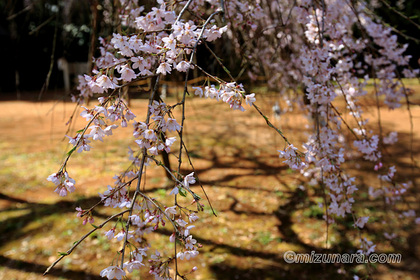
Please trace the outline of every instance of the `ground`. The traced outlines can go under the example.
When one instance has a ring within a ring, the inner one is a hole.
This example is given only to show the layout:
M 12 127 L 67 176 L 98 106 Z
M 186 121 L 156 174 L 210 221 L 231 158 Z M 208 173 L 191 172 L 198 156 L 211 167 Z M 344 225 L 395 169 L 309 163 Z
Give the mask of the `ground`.
M 352 219 L 344 219 L 328 228 L 328 242 L 326 246 L 326 225 L 322 218 L 323 212 L 317 205 L 322 200 L 316 189 L 309 186 L 300 174 L 289 169 L 278 156 L 277 150 L 285 148 L 284 142 L 255 111 L 248 107 L 246 112 L 232 111 L 224 103 L 188 97 L 184 139 L 197 174 L 218 217 L 213 215 L 209 202 L 204 200 L 205 210 L 192 233 L 203 246 L 198 257 L 191 263 L 180 262 L 181 272 L 188 272 L 194 265 L 199 268 L 187 279 L 352 279 L 353 275 L 366 275 L 368 270 L 374 279 L 420 279 L 420 262 L 419 227 L 397 218 L 391 224 L 383 225 L 379 218 L 388 213 L 382 211 L 382 203 L 362 196 L 364 214 L 377 217 L 362 233 L 377 241 L 377 251 L 402 253 L 402 263 L 381 265 L 333 264 L 287 264 L 283 259 L 283 253 L 289 250 L 305 253 L 316 252 L 344 253 L 357 249 L 359 232 L 354 229 Z M 26 101 L 0 101 L 0 259 L 0 279 L 39 279 L 49 265 L 92 227 L 76 217 L 75 207 L 87 208 L 98 201 L 98 192 L 103 192 L 108 184 L 112 184 L 114 175 L 128 166 L 128 145 L 134 146 L 130 128 L 119 128 L 113 136 L 100 143 L 94 143 L 92 151 L 74 155 L 70 160 L 68 170 L 77 183 L 76 192 L 63 199 L 55 194 L 53 185 L 46 181 L 47 176 L 57 171 L 66 153 L 70 148 L 64 135 L 72 135 L 84 126 L 85 121 L 79 117 L 80 111 L 73 103 L 60 100 L 60 92 L 43 96 L 43 101 L 36 101 L 29 94 Z M 381 119 L 384 135 L 396 129 L 399 133 L 400 145 L 388 147 L 384 157 L 393 162 L 401 173 L 401 180 L 407 178 L 415 182 L 405 202 L 417 210 L 419 175 L 418 163 L 420 148 L 420 106 L 412 105 L 411 111 L 414 127 L 412 140 L 409 114 L 405 108 L 391 111 L 381 107 Z M 111 264 L 119 247 L 117 243 L 109 244 L 101 231 L 97 232 L 61 262 L 43 279 L 101 279 L 98 272 Z M 296 112 L 285 114 L 276 119 L 272 114 L 271 108 L 279 96 L 263 91 L 257 93 L 257 103 L 269 118 L 285 132 L 291 142 L 299 146 L 305 140 L 306 126 L 309 121 Z M 173 186 L 168 185 L 162 168 L 148 167 L 144 189 L 146 193 L 169 204 L 168 194 Z M 349 162 L 347 169 L 362 183 L 361 191 L 377 181 L 372 167 L 355 158 Z M 150 237 L 149 241 L 163 249 L 171 232 L 168 226 Z M 131 102 L 135 114 L 143 120 L 147 103 L 146 99 L 136 99 Z M 390 227 L 399 227 L 399 239 L 389 242 L 380 234 Z M 366 111 L 373 124 L 377 119 L 375 100 L 366 100 Z M 95 224 L 99 224 L 107 215 L 114 212 L 100 207 L 95 213 Z M 129 279 L 149 279 L 145 270 Z M 181 173 L 187 174 L 193 170 L 186 162 Z M 418 103 L 419 89 L 417 84 L 412 99 Z M 193 188 L 200 196 L 205 197 L 201 187 L 197 186 Z M 175 103 L 178 99 L 172 95 L 166 103 Z M 66 125 L 75 109 L 74 121 Z M 176 165 L 177 159 L 171 155 L 172 164 Z

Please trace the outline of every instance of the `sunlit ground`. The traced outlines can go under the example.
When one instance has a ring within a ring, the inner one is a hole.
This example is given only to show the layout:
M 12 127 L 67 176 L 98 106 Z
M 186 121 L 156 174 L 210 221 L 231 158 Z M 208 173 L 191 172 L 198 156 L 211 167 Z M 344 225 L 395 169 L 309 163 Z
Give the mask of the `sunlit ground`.
M 392 223 L 382 224 L 383 218 L 392 214 L 385 211 L 382 201 L 375 201 L 359 194 L 355 208 L 358 213 L 373 217 L 363 232 L 354 229 L 351 217 L 339 220 L 338 224 L 328 226 L 328 241 L 326 224 L 322 217 L 323 213 L 317 204 L 323 201 L 319 187 L 312 187 L 297 173 L 287 168 L 278 157 L 277 150 L 285 148 L 283 140 L 265 124 L 265 120 L 248 106 L 246 112 L 231 111 L 225 103 L 188 97 L 184 140 L 187 145 L 195 169 L 218 217 L 213 216 L 208 201 L 202 201 L 206 206 L 192 233 L 203 246 L 198 257 L 191 262 L 179 261 L 180 273 L 189 272 L 194 265 L 199 269 L 187 279 L 352 279 L 353 275 L 371 275 L 376 279 L 420 279 L 419 263 L 420 249 L 418 242 L 420 235 L 419 227 L 393 215 Z M 106 190 L 106 186 L 113 183 L 113 176 L 129 166 L 127 146 L 135 147 L 131 134 L 131 128 L 118 128 L 115 134 L 101 142 L 94 143 L 92 151 L 73 155 L 67 169 L 77 184 L 76 192 L 64 198 L 55 195 L 53 186 L 45 178 L 58 170 L 66 152 L 70 149 L 64 136 L 83 128 L 85 121 L 79 117 L 80 110 L 76 111 L 76 120 L 70 125 L 65 125 L 75 108 L 74 104 L 55 100 L 41 102 L 17 101 L 2 101 L 0 105 L 0 279 L 40 279 L 47 267 L 59 256 L 58 252 L 65 252 L 82 236 L 93 228 L 76 217 L 75 207 L 87 208 L 99 200 L 97 193 Z M 401 173 L 399 180 L 410 179 L 415 183 L 404 201 L 396 206 L 404 210 L 409 205 L 418 211 L 418 199 L 420 138 L 420 106 L 410 106 L 414 126 L 412 131 L 409 115 L 405 106 L 393 111 L 381 108 L 381 121 L 384 135 L 397 129 L 400 141 L 397 145 L 388 147 L 384 157 L 393 162 Z M 110 244 L 103 233 L 114 225 L 110 224 L 90 237 L 69 256 L 65 258 L 44 279 L 102 279 L 98 273 L 114 261 L 120 244 L 114 242 Z M 283 259 L 283 252 L 290 250 L 305 253 L 315 252 L 350 253 L 358 249 L 360 233 L 377 243 L 377 252 L 402 252 L 403 263 L 382 265 L 340 264 L 287 264 Z M 296 111 L 274 118 L 271 108 L 279 97 L 272 93 L 257 92 L 257 103 L 273 122 L 282 129 L 291 142 L 300 148 L 309 130 L 306 126 L 309 122 Z M 173 197 L 168 195 L 173 186 L 168 185 L 163 168 L 148 167 L 144 189 L 147 194 L 169 205 L 173 204 Z M 357 176 L 362 185 L 361 190 L 378 183 L 372 166 L 354 157 L 346 166 L 350 173 Z M 164 252 L 172 253 L 174 248 L 167 242 L 172 229 L 168 226 L 147 238 L 149 242 Z M 141 119 L 145 119 L 147 99 L 132 100 L 133 111 Z M 365 110 L 372 124 L 377 124 L 376 100 L 366 100 Z M 95 214 L 95 225 L 113 213 L 112 209 L 98 208 Z M 397 228 L 398 237 L 391 242 L 385 239 L 382 233 Z M 420 104 L 420 86 L 413 84 L 416 91 L 410 97 L 414 103 Z M 150 279 L 146 269 L 139 274 L 134 273 L 129 279 Z M 185 156 L 182 174 L 187 174 L 192 171 Z M 193 188 L 201 197 L 205 197 L 200 187 Z M 166 103 L 174 103 L 178 100 L 173 95 Z M 351 118 L 345 113 L 342 117 L 351 124 Z M 177 158 L 171 156 L 173 166 L 177 165 Z

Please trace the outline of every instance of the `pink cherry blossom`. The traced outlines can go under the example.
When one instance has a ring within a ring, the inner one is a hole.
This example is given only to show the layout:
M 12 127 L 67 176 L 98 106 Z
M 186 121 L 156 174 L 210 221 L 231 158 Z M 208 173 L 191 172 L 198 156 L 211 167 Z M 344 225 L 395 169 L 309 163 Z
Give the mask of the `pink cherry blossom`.
M 120 267 L 116 266 L 109 266 L 100 272 L 100 276 L 102 277 L 106 277 L 109 279 L 116 279 L 121 280 L 126 274 Z
M 133 71 L 127 64 L 122 66 L 120 71 L 119 71 L 121 74 L 121 79 L 124 81 L 129 82 L 137 77 L 134 71 Z

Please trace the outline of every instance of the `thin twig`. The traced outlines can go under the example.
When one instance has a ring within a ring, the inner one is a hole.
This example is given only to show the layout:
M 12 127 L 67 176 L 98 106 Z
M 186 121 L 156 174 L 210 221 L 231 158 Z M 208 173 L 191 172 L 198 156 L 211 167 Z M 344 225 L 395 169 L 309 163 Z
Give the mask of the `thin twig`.
M 71 247 L 67 252 L 63 253 L 61 253 L 61 256 L 55 261 L 51 264 L 43 274 L 43 276 L 44 276 L 49 273 L 50 270 L 59 262 L 65 257 L 71 254 L 76 247 L 81 243 L 89 236 L 94 232 L 99 229 L 100 229 L 110 221 L 116 217 L 120 216 L 124 214 L 129 211 L 128 209 L 113 215 L 107 219 L 101 224 L 99 226 L 95 226 L 94 229 L 93 229 L 86 234 Z
M 192 167 L 194 174 L 196 174 L 197 181 L 201 188 L 203 192 L 206 197 L 206 199 L 209 204 L 210 208 L 212 211 L 213 215 L 217 217 L 217 215 L 211 203 L 210 199 L 207 194 L 203 186 L 195 169 L 190 156 L 187 148 L 185 144 L 185 142 L 183 142 L 183 145 L 189 162 L 191 167 Z
M 52 16 L 42 23 L 40 25 L 30 32 L 29 31 L 29 35 L 32 35 L 37 32 L 43 27 L 55 18 L 53 17 L 56 17 L 56 15 L 54 15 Z M 59 24 L 56 24 L 56 29 L 58 25 Z
M 343 88 L 341 84 L 337 78 L 335 78 L 335 80 L 340 88 L 340 90 L 343 96 L 344 100 L 345 101 L 348 108 L 350 109 L 351 113 L 351 114 L 354 118 L 360 130 L 360 131 L 365 138 L 366 136 L 366 135 L 361 125 L 361 123 L 364 123 L 363 119 L 359 120 L 358 120 L 356 116 L 356 112 L 355 112 L 347 99 L 347 95 L 345 93 Z
M 121 185 L 116 188 L 114 188 L 114 190 L 102 199 L 88 209 L 83 212 L 80 217 L 84 217 L 86 215 L 99 205 L 102 203 L 108 198 L 112 196 L 118 191 L 124 187 L 131 184 L 132 182 L 138 178 L 139 177 L 135 177 L 133 178 L 127 182 Z
M 181 122 L 181 128 L 179 132 L 180 138 L 180 143 L 178 161 L 178 172 L 179 174 L 181 167 L 182 163 L 183 137 L 183 130 L 185 118 L 185 101 L 186 95 L 188 92 L 188 77 L 190 69 L 191 68 L 188 68 L 185 75 L 185 80 L 184 87 L 183 98 L 181 102 L 182 113 Z M 199 43 L 204 32 L 205 28 L 212 18 L 223 11 L 219 10 L 211 14 L 204 24 L 195 44 L 190 57 L 190 64 L 194 63 L 193 62 L 193 59 Z
M 173 25 L 177 25 L 176 24 L 180 19 L 185 12 L 188 8 L 190 4 L 191 4 L 193 0 L 189 0 L 185 5 L 179 14 L 176 20 Z
M 133 196 L 129 211 L 129 216 L 131 216 L 134 209 L 134 207 L 138 195 L 141 194 L 140 189 L 141 182 L 143 171 L 144 166 L 147 155 L 147 149 L 145 148 L 144 147 L 142 152 L 143 154 L 139 170 L 136 190 Z M 160 79 L 160 75 L 158 75 L 156 79 L 155 85 L 153 90 L 150 95 L 149 100 L 149 105 L 147 108 L 147 115 L 145 123 L 148 124 L 150 119 L 151 113 L 149 106 L 152 105 L 153 100 L 156 93 L 157 92 Z M 124 256 L 126 247 L 128 243 L 128 235 L 130 224 L 130 219 L 128 219 L 126 225 L 126 233 L 125 238 L 121 252 L 121 269 L 125 268 L 124 267 Z M 145 197 L 144 194 L 143 197 Z
M 55 54 L 57 38 L 58 28 L 58 24 L 56 23 L 54 31 L 53 44 L 51 52 L 49 70 L 47 74 L 46 80 L 43 87 L 40 92 L 39 97 L 38 95 L 38 100 L 42 100 L 41 99 L 43 92 L 47 91 L 48 90 L 50 78 L 53 70 Z M 52 20 L 55 15 L 50 18 Z M 31 34 L 32 33 L 28 34 L 31 35 Z
M 336 114 L 342 121 L 346 126 L 350 132 L 354 135 L 357 140 L 359 140 L 359 138 L 355 132 L 351 128 L 343 118 L 341 115 L 341 114 L 335 107 L 332 103 L 328 104 L 330 105 L 333 110 L 334 110 Z
M 69 159 L 73 153 L 77 148 L 81 141 L 82 141 L 83 137 L 90 125 L 94 120 L 94 119 L 101 113 L 97 112 L 88 123 L 80 134 L 78 141 L 74 144 L 74 146 L 67 154 L 67 156 L 62 165 L 59 171 L 60 172 L 62 172 L 64 170 Z
M 198 202 L 201 198 L 196 194 L 188 187 L 186 187 L 184 183 L 179 180 L 178 179 L 169 168 L 155 158 L 150 156 L 148 156 L 146 157 L 152 160 L 159 166 L 163 167 L 170 176 L 179 184 L 192 195 L 195 201 Z
M 410 22 L 412 24 L 418 29 L 420 30 L 420 25 L 415 22 L 407 16 L 402 13 L 390 5 L 387 1 L 383 0 L 380 0 L 385 6 L 398 15 L 402 17 L 406 20 Z
M 6 19 L 10 21 L 11 20 L 12 20 L 18 16 L 26 12 L 31 10 L 33 6 L 33 3 L 29 5 L 20 11 L 7 17 Z
M 414 158 L 414 127 L 413 116 L 412 111 L 410 105 L 409 96 L 407 90 L 407 89 L 404 84 L 402 79 L 399 76 L 399 79 L 401 83 L 406 102 L 407 109 L 410 121 L 410 155 L 411 163 L 412 175 L 414 179 L 415 172 L 414 170 L 416 166 L 416 162 Z M 415 179 L 414 181 L 413 179 L 414 183 L 415 185 Z
M 286 143 L 290 145 L 291 144 L 289 141 L 280 129 L 275 126 L 269 121 L 268 117 L 264 115 L 257 105 L 256 106 L 254 102 L 252 105 L 257 112 L 264 118 L 268 126 L 274 129 L 283 139 Z M 238 83 L 237 82 L 227 69 L 216 55 L 215 53 L 210 50 L 211 53 L 216 59 L 219 64 L 225 71 L 228 75 L 230 79 L 236 83 Z M 215 79 L 215 78 L 215 77 L 211 75 L 209 76 Z M 199 69 L 203 71 L 200 67 Z M 220 79 L 216 79 L 217 80 L 222 80 Z M 211 48 L 206 47 L 209 49 Z
M 183 96 L 182 100 L 180 103 L 182 112 L 181 123 L 181 127 L 179 132 L 180 140 L 179 152 L 178 161 L 178 174 L 180 173 L 182 162 L 183 139 L 183 135 L 185 116 L 185 103 L 186 95 L 188 92 L 188 78 L 191 67 L 186 70 L 185 78 Z M 218 10 L 210 15 L 203 25 L 200 33 L 194 46 L 191 54 L 189 63 L 192 65 L 194 56 L 196 52 L 199 43 L 203 35 L 205 29 L 207 25 L 211 20 L 214 16 L 222 12 L 222 10 Z M 179 274 L 177 258 L 175 258 L 175 280 L 176 280 L 178 276 L 183 276 Z M 184 11 L 192 1 L 190 0 L 186 5 L 183 10 Z M 177 194 L 174 198 L 175 205 L 177 205 Z M 176 255 L 177 251 L 176 242 L 174 249 Z M 181 17 L 181 13 L 177 20 Z

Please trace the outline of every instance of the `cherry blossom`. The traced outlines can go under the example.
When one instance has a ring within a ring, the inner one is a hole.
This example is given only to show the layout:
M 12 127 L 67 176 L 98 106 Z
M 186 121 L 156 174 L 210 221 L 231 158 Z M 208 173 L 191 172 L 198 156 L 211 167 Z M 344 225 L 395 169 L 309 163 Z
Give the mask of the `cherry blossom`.
M 58 173 L 54 173 L 50 175 L 47 179 L 47 180 L 52 182 L 56 185 L 56 189 L 53 191 L 59 194 L 61 196 L 67 196 L 68 191 L 70 193 L 75 191 L 75 180 L 69 177 L 68 173 L 66 172 L 60 172 Z
M 134 71 L 127 65 L 123 65 L 119 71 L 121 74 L 121 79 L 124 81 L 129 82 L 137 77 Z
M 164 62 L 162 63 L 161 63 L 157 69 L 156 74 L 160 73 L 164 75 L 172 73 L 171 72 L 171 67 L 169 63 L 165 62 Z
M 363 228 L 369 219 L 369 217 L 359 217 L 355 224 L 356 227 Z
M 184 177 L 184 186 L 187 188 L 189 188 L 190 184 L 194 184 L 196 181 L 194 177 L 194 172 L 193 172 L 189 174 Z
M 116 266 L 110 266 L 101 271 L 100 274 L 101 277 L 106 277 L 109 279 L 116 279 L 121 280 L 126 274 L 120 267 Z

